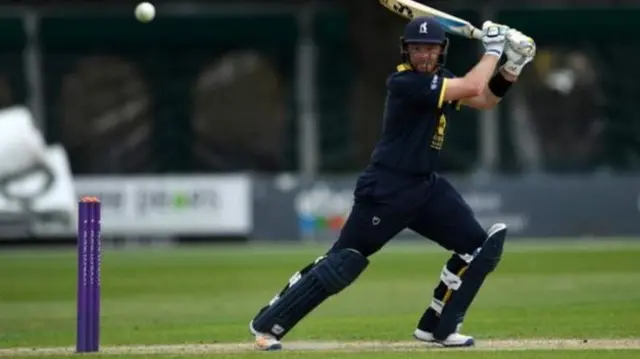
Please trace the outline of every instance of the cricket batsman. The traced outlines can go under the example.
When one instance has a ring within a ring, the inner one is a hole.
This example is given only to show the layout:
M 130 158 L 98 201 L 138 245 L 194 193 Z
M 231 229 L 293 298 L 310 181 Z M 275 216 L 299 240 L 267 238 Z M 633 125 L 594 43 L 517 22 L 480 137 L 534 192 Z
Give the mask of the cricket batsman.
M 353 283 L 368 266 L 370 257 L 404 229 L 408 228 L 452 252 L 452 256 L 444 265 L 430 303 L 421 317 L 413 334 L 417 340 L 436 343 L 446 347 L 474 346 L 474 337 L 461 334 L 459 330 L 467 312 L 487 276 L 495 269 L 500 261 L 508 226 L 498 222 L 485 231 L 477 221 L 470 207 L 452 185 L 436 171 L 439 154 L 443 146 L 450 116 L 460 105 L 480 109 L 489 109 L 497 105 L 517 79 L 523 69 L 534 57 L 536 48 L 532 39 L 514 29 L 487 21 L 482 26 L 482 41 L 485 51 L 478 63 L 464 77 L 455 77 L 445 67 L 449 42 L 443 27 L 435 20 L 423 17 L 414 19 L 407 24 L 401 39 L 402 62 L 387 80 L 387 92 L 381 137 L 372 154 L 370 163 L 357 179 L 352 210 L 337 240 L 326 253 L 294 274 L 286 285 L 250 322 L 250 331 L 255 337 L 255 347 L 261 350 L 277 350 L 282 348 L 280 341 L 301 320 L 328 298 L 340 292 Z M 504 65 L 498 66 L 503 54 L 506 58 Z

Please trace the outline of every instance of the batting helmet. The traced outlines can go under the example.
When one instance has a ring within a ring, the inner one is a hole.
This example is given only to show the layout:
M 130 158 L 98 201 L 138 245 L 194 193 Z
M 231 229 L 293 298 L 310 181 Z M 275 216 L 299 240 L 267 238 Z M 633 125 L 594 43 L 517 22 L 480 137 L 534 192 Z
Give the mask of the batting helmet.
M 429 17 L 416 17 L 409 22 L 405 27 L 403 36 L 400 39 L 402 61 L 407 62 L 409 59 L 407 45 L 412 43 L 423 44 L 440 44 L 443 48 L 438 62 L 441 67 L 446 63 L 446 58 L 449 42 L 445 30 L 437 20 Z

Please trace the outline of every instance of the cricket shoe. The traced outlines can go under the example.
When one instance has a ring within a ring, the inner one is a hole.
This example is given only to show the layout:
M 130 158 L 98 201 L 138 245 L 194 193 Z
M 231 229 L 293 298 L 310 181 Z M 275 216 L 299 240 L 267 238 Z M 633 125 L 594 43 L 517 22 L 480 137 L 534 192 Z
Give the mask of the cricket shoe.
M 282 345 L 278 339 L 272 335 L 267 333 L 261 333 L 256 331 L 253 327 L 253 321 L 250 321 L 249 328 L 252 334 L 255 338 L 254 343 L 254 348 L 259 350 L 266 351 L 274 351 L 282 349 Z
M 469 347 L 474 346 L 475 342 L 473 337 L 465 335 L 455 332 L 449 335 L 446 339 L 442 340 L 436 340 L 432 333 L 416 329 L 413 335 L 417 340 L 429 343 L 433 343 L 438 344 L 444 347 Z

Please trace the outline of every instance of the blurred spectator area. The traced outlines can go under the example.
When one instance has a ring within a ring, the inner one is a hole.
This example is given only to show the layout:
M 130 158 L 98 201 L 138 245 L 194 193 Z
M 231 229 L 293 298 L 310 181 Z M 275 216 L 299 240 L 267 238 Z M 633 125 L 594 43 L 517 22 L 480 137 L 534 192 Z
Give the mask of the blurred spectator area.
M 131 16 L 131 8 L 86 1 L 82 11 L 50 11 L 54 6 L 47 4 L 38 32 L 45 108 L 43 121 L 48 139 L 65 143 L 75 173 L 129 173 L 251 170 L 261 172 L 295 170 L 298 164 L 299 118 L 301 85 L 298 58 L 303 31 L 300 20 L 305 1 L 262 1 L 257 8 L 242 5 L 259 3 L 237 0 L 231 12 L 221 1 L 209 1 L 205 12 L 193 5 L 190 16 L 170 12 L 188 5 L 174 2 L 164 14 L 159 0 L 159 16 L 152 24 L 138 24 Z M 640 10 L 628 6 L 633 1 L 520 1 L 429 1 L 432 5 L 481 25 L 485 15 L 523 30 L 538 41 L 539 54 L 499 110 L 500 171 L 549 171 L 560 172 L 638 169 L 640 120 L 633 106 L 640 95 L 638 67 L 633 64 L 640 50 L 640 41 L 633 35 Z M 351 172 L 360 170 L 367 162 L 380 130 L 386 78 L 399 61 L 398 39 L 406 21 L 380 7 L 376 1 L 343 1 L 315 1 L 310 29 L 315 47 L 315 106 L 320 143 L 320 165 L 322 172 Z M 20 16 L 0 18 L 0 64 L 0 106 L 22 103 L 29 99 L 28 64 L 24 59 L 25 37 Z M 443 171 L 468 172 L 478 167 L 480 142 L 478 113 L 464 108 L 455 118 L 445 140 Z M 461 76 L 479 59 L 479 42 L 453 37 L 448 62 L 452 71 Z M 62 1 L 56 7 L 72 9 Z M 568 10 L 567 5 L 582 7 Z

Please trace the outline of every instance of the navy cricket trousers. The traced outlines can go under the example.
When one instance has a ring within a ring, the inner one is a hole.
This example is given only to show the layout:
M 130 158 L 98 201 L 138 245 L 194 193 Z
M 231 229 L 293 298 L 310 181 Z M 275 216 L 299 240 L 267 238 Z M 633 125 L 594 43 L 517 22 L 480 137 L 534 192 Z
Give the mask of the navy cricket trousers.
M 486 240 L 486 232 L 476 219 L 470 207 L 450 183 L 444 178 L 436 174 L 428 176 L 410 176 L 379 169 L 368 168 L 359 178 L 354 193 L 355 200 L 350 214 L 337 240 L 329 251 L 347 248 L 353 248 L 368 257 L 375 253 L 400 232 L 407 228 L 437 243 L 441 246 L 458 254 L 471 254 Z

